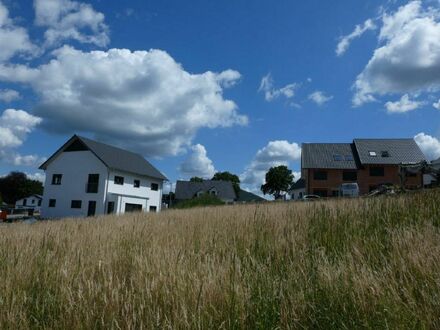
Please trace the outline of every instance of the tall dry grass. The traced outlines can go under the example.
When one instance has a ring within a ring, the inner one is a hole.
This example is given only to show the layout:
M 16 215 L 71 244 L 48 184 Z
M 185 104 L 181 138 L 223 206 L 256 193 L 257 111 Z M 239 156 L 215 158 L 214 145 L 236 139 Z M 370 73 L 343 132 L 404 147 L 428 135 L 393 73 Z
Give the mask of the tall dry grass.
M 399 197 L 307 203 L 276 203 L 242 206 L 230 206 L 171 211 L 155 214 L 37 223 L 33 225 L 15 224 L 0 226 L 0 328 L 154 328 L 197 329 L 220 328 L 234 329 L 311 328 L 440 328 L 440 191 L 432 191 Z

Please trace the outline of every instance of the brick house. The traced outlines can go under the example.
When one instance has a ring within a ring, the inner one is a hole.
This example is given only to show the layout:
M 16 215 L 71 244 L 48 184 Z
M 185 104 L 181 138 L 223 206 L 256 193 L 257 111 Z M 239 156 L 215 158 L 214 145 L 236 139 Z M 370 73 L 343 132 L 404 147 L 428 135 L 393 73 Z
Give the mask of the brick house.
M 354 139 L 352 143 L 306 143 L 302 145 L 301 174 L 306 182 L 306 194 L 315 194 L 323 197 L 332 196 L 338 196 L 339 188 L 342 183 L 357 182 L 360 190 L 360 194 L 366 194 L 383 184 L 400 185 L 399 168 L 400 164 L 418 163 L 427 159 L 413 139 Z M 406 188 L 415 189 L 423 186 L 423 177 L 421 173 L 407 174 L 406 183 Z

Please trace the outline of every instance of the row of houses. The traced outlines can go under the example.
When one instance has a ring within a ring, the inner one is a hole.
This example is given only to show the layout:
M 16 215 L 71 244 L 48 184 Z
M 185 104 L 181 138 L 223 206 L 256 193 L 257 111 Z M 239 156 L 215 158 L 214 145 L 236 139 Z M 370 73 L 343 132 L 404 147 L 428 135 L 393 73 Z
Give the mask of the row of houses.
M 45 218 L 80 217 L 104 214 L 119 214 L 132 211 L 159 212 L 162 207 L 164 182 L 168 179 L 141 155 L 80 136 L 74 135 L 39 167 L 46 172 L 43 196 L 34 195 L 16 202 L 18 208 L 41 208 L 41 215 Z M 301 172 L 301 179 L 296 182 L 291 193 L 293 199 L 297 199 L 306 194 L 312 194 L 324 197 L 338 196 L 342 183 L 357 183 L 361 194 L 366 194 L 381 185 L 389 184 L 398 185 L 402 183 L 401 166 L 420 163 L 427 160 L 414 139 L 355 139 L 350 143 L 306 143 L 302 145 Z M 175 195 L 175 203 L 206 194 L 214 195 L 226 203 L 240 203 L 265 201 L 261 197 L 243 190 L 235 191 L 231 182 L 207 180 L 201 182 L 177 181 Z M 422 172 L 406 172 L 404 186 L 409 189 L 418 189 L 424 185 Z

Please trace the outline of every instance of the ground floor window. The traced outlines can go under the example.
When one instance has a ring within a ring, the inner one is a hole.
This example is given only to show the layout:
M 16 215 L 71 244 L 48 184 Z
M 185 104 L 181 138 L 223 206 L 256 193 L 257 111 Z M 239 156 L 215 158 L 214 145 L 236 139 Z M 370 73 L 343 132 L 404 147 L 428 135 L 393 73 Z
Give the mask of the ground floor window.
M 49 202 L 49 207 L 55 207 L 56 205 L 56 199 L 50 199 Z
M 113 201 L 109 201 L 108 204 L 107 210 L 107 214 L 112 214 L 114 212 L 114 208 L 115 204 Z
M 71 203 L 71 208 L 74 209 L 81 209 L 82 203 L 82 201 L 80 200 L 72 200 Z
M 150 212 L 157 212 L 157 206 L 150 206 L 149 209 Z
M 142 205 L 140 204 L 136 204 L 126 203 L 125 206 L 125 212 L 138 212 L 142 211 Z

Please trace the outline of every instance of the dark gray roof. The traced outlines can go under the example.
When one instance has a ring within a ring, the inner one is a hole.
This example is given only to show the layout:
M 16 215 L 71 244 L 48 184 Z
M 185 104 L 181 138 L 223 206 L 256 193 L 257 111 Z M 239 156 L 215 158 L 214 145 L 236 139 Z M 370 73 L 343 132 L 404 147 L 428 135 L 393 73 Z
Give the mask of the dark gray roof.
M 267 200 L 253 193 L 240 189 L 238 198 L 237 199 L 238 202 L 260 202 L 265 201 Z
M 181 181 L 177 181 L 176 185 L 175 196 L 176 200 L 183 200 L 192 199 L 199 191 L 208 192 L 211 188 L 215 188 L 218 194 L 217 196 L 221 199 L 225 199 L 232 200 L 236 199 L 236 195 L 231 182 L 227 181 L 221 181 L 208 180 L 201 182 Z
M 361 164 L 389 164 L 394 165 L 404 163 L 416 163 L 427 160 L 414 139 L 408 138 L 410 139 L 354 139 L 354 142 Z M 389 157 L 383 157 L 381 152 L 388 152 Z M 369 152 L 375 152 L 377 156 L 371 156 Z
M 168 179 L 143 157 L 139 154 L 102 143 L 80 136 L 74 135 L 70 140 L 48 159 L 45 163 L 40 166 L 41 169 L 45 169 L 51 160 L 76 140 L 80 141 L 108 167 L 112 169 L 150 177 L 164 180 Z
M 302 146 L 302 168 L 333 169 L 356 169 L 357 167 L 352 145 L 348 143 L 304 143 Z M 339 157 L 341 157 L 339 161 Z
M 291 190 L 301 189 L 305 188 L 305 179 L 301 178 L 293 184 Z

